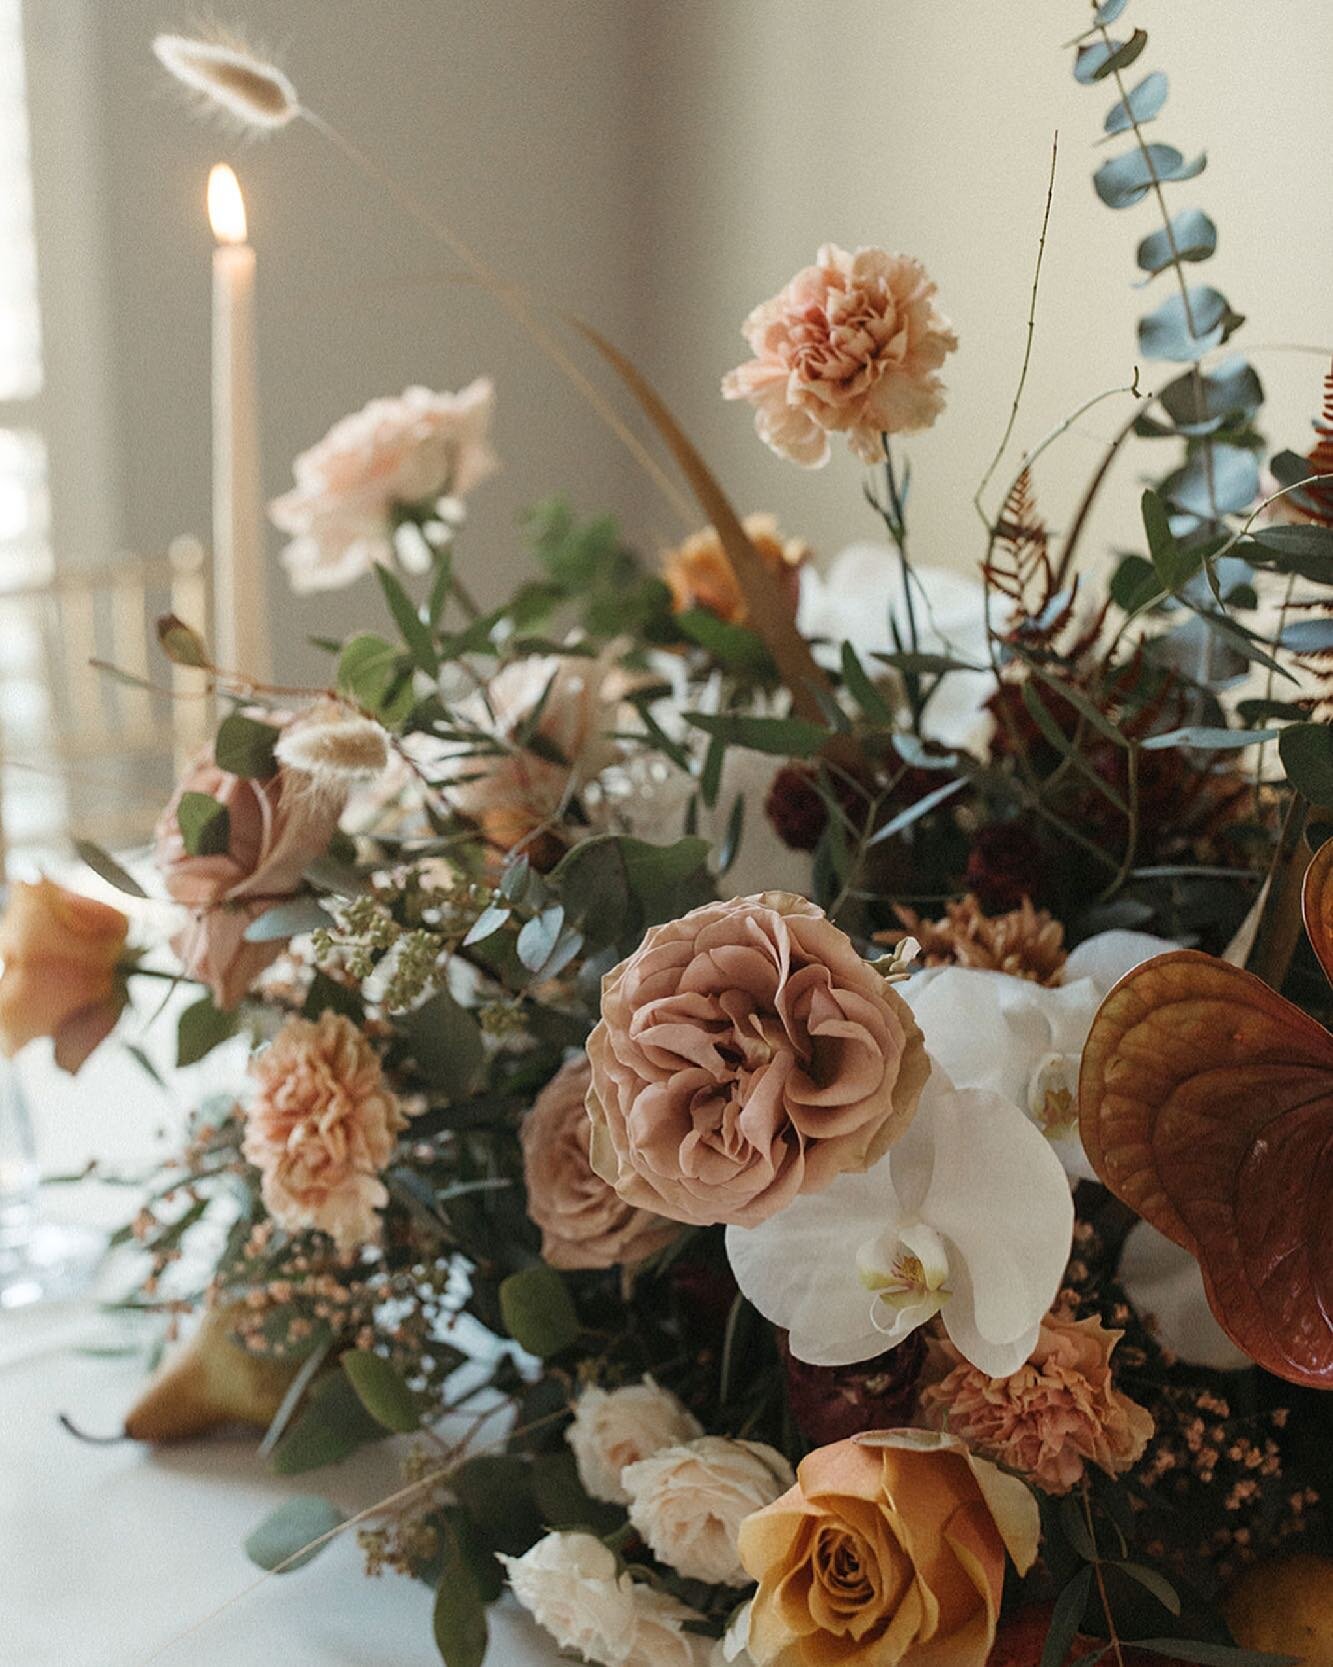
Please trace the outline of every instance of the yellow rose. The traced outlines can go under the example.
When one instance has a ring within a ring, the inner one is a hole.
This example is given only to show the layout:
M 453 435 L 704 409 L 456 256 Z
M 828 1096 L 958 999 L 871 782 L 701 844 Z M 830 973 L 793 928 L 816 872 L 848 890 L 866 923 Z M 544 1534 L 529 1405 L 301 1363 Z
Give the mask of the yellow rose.
M 871 1434 L 815 1450 L 798 1466 L 796 1487 L 743 1522 L 738 1543 L 743 1564 L 759 1585 L 751 1608 L 748 1649 L 759 1666 L 781 1659 L 785 1667 L 904 1667 L 947 1659 L 951 1667 L 983 1667 L 992 1645 L 1001 1604 L 1006 1549 L 1021 1574 L 1035 1558 L 1040 1524 L 1035 1498 L 1021 1482 L 971 1455 L 961 1442 L 947 1434 L 899 1429 Z
M 128 918 L 117 909 L 65 889 L 44 877 L 36 883 L 15 883 L 0 928 L 0 1049 L 9 1058 L 37 1036 L 53 1036 L 57 1065 L 75 1073 L 113 1027 L 124 1004 L 124 990 L 117 969 L 128 930 Z

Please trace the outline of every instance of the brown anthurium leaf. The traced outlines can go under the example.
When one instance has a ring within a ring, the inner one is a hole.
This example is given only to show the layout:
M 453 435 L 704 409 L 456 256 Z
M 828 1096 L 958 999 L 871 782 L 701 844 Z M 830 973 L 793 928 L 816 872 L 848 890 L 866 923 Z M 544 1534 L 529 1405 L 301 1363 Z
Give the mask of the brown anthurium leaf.
M 1084 1146 L 1097 1175 L 1122 1201 L 1198 1258 L 1209 1301 L 1222 1328 L 1248 1356 L 1288 1381 L 1333 1388 L 1333 1036 L 1253 975 L 1197 952 L 1179 950 L 1137 967 L 1110 992 L 1094 1021 L 1083 1055 L 1080 1082 L 1080 1125 Z
M 1302 891 L 1302 910 L 1306 932 L 1327 977 L 1333 982 L 1333 838 L 1321 844 L 1307 868 Z

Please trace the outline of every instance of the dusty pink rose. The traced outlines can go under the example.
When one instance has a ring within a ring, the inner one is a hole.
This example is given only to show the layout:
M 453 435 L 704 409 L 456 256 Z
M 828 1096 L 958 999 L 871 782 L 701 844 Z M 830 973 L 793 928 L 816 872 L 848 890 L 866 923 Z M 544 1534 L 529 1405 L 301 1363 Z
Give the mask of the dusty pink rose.
M 120 965 L 129 926 L 125 913 L 42 878 L 34 883 L 14 883 L 0 925 L 0 1053 L 10 1058 L 39 1035 L 53 1037 L 55 1062 L 61 1069 L 74 1074 L 114 1027 L 128 998 Z
M 244 1156 L 261 1171 L 263 1201 L 271 1216 L 288 1231 L 318 1229 L 328 1234 L 345 1254 L 379 1239 L 379 1211 L 389 1196 L 379 1175 L 392 1157 L 398 1132 L 407 1125 L 398 1101 L 386 1084 L 378 1055 L 362 1032 L 347 1017 L 325 1011 L 317 1021 L 290 1017 L 267 1048 L 255 1057 L 250 1068 L 258 1087 L 245 1115 Z
M 1114 1387 L 1109 1360 L 1122 1332 L 1104 1329 L 1094 1316 L 1079 1320 L 1054 1311 L 1041 1324 L 1039 1340 L 1027 1363 L 1007 1378 L 993 1379 L 966 1362 L 948 1342 L 939 1345 L 948 1374 L 922 1391 L 921 1410 L 927 1421 L 961 1438 L 971 1449 L 1026 1477 L 1048 1494 L 1064 1494 L 1079 1483 L 1089 1463 L 1113 1475 L 1127 1471 L 1141 1456 L 1154 1430 L 1152 1415 Z
M 815 264 L 800 271 L 779 294 L 754 309 L 742 329 L 755 357 L 723 378 L 723 397 L 752 402 L 758 435 L 779 454 L 806 467 L 821 467 L 829 457 L 829 432 L 844 432 L 854 453 L 867 464 L 883 461 L 882 435 L 929 428 L 944 406 L 944 388 L 938 373 L 947 354 L 957 347 L 956 335 L 935 304 L 936 287 L 918 260 L 877 249 L 859 249 L 853 254 L 829 243 L 820 248 Z
M 191 917 L 171 942 L 187 974 L 208 984 L 219 1007 L 232 1008 L 283 950 L 286 940 L 247 942 L 244 933 L 253 920 L 300 887 L 307 864 L 324 852 L 337 826 L 343 800 L 342 794 L 316 787 L 309 776 L 280 766 L 266 778 L 239 777 L 220 769 L 207 753 L 185 774 L 157 826 L 155 860 L 171 897 L 191 911 Z M 185 793 L 205 794 L 224 806 L 228 815 L 226 848 L 214 854 L 189 855 L 177 821 L 180 802 Z
M 930 1068 L 921 1034 L 902 998 L 858 954 L 850 940 L 811 903 L 790 893 L 771 892 L 701 907 L 647 933 L 641 946 L 603 979 L 600 1021 L 589 1039 L 592 1166 L 629 1203 L 687 1223 L 753 1226 L 781 1209 L 798 1193 L 823 1188 L 841 1171 L 865 1169 L 907 1128 Z
M 417 506 L 445 496 L 464 496 L 498 467 L 488 439 L 495 397 L 490 380 L 479 379 L 457 393 L 436 393 L 419 386 L 410 387 L 398 398 L 379 398 L 335 424 L 319 443 L 296 458 L 296 486 L 269 506 L 272 521 L 293 538 L 283 555 L 294 590 L 307 591 L 340 587 L 394 558 L 393 515 L 397 506 Z
M 565 1269 L 600 1269 L 641 1261 L 670 1242 L 680 1232 L 678 1224 L 629 1205 L 592 1170 L 589 1160 L 591 1127 L 585 1102 L 591 1072 L 585 1057 L 568 1062 L 542 1090 L 522 1126 L 521 1135 L 529 1215 L 542 1232 L 542 1257 L 553 1267 Z

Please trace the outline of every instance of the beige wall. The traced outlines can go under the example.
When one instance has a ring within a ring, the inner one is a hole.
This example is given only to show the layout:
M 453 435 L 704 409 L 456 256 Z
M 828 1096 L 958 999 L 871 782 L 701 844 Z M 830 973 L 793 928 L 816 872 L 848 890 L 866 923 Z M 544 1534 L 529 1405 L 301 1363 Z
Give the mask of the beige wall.
M 718 377 L 743 354 L 738 322 L 827 239 L 884 244 L 921 255 L 934 273 L 964 343 L 950 365 L 951 408 L 937 429 L 914 443 L 913 538 L 920 558 L 965 565 L 978 550 L 970 494 L 1004 424 L 1017 373 L 1052 130 L 1061 129 L 1061 158 L 1030 386 L 1017 437 L 1028 444 L 1091 392 L 1127 380 L 1134 358 L 1133 245 L 1153 223 L 1148 205 L 1115 216 L 1096 203 L 1088 180 L 1109 93 L 1075 86 L 1061 45 L 1086 15 L 1076 0 L 405 0 L 239 0 L 224 10 L 261 40 L 278 41 L 304 99 L 386 161 L 494 261 L 585 313 L 640 355 L 744 509 L 771 508 L 825 553 L 874 529 L 846 453 L 814 477 L 770 457 L 753 437 L 747 413 L 717 399 Z M 180 530 L 208 531 L 207 328 L 209 241 L 200 204 L 208 164 L 228 156 L 244 179 L 260 261 L 263 433 L 267 490 L 285 486 L 291 456 L 346 410 L 415 379 L 453 387 L 484 371 L 498 380 L 504 475 L 479 493 L 466 556 L 479 589 L 494 596 L 519 572 L 512 520 L 521 504 L 563 487 L 585 508 L 613 507 L 648 546 L 670 539 L 677 523 L 584 408 L 479 294 L 430 281 L 442 258 L 304 128 L 252 146 L 189 118 L 146 51 L 156 29 L 186 26 L 197 8 L 167 0 L 28 0 L 30 30 L 58 16 L 87 74 L 60 95 L 79 98 L 96 153 L 90 204 L 105 261 L 108 375 L 93 389 L 67 354 L 56 410 L 104 396 L 114 447 L 105 517 L 107 543 L 153 548 Z M 1159 136 L 1187 151 L 1208 145 L 1210 169 L 1175 198 L 1208 207 L 1222 230 L 1213 275 L 1251 322 L 1237 343 L 1333 340 L 1333 231 L 1324 142 L 1333 12 L 1325 0 L 1135 0 L 1130 12 L 1154 37 L 1136 72 L 1163 66 L 1174 84 Z M 379 605 L 368 588 L 329 603 L 291 600 L 275 565 L 270 588 L 287 669 L 314 667 L 299 638 L 360 622 Z M 1105 406 L 1082 423 L 1042 467 L 1041 500 L 1057 526 L 1123 408 Z M 1272 396 L 1271 433 L 1302 445 L 1323 369 L 1316 359 L 1256 355 Z M 1153 458 L 1124 461 L 1110 537 L 1132 537 L 1133 474 Z

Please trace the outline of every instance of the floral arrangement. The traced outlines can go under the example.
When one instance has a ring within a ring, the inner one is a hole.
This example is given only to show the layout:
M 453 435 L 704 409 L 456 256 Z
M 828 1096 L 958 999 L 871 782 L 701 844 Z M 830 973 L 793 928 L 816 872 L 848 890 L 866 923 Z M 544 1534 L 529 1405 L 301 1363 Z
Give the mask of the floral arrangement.
M 1308 451 L 1265 455 L 1259 374 L 1224 346 L 1244 320 L 1192 274 L 1217 243 L 1204 212 L 1166 210 L 1166 192 L 1204 166 L 1144 134 L 1166 103 L 1165 75 L 1128 82 L 1146 33 L 1111 34 L 1127 0 L 1104 0 L 1074 44 L 1076 79 L 1115 87 L 1104 130 L 1127 141 L 1093 176 L 1108 207 L 1161 206 L 1136 263 L 1168 295 L 1141 319 L 1138 354 L 1167 373 L 1114 391 L 1127 416 L 1061 541 L 1036 511 L 1037 468 L 1074 418 L 1024 455 L 994 511 L 984 507 L 1022 401 L 976 499 L 983 530 L 975 583 L 910 559 L 905 439 L 941 420 L 954 333 L 918 260 L 830 245 L 744 322 L 749 358 L 723 381 L 776 453 L 815 468 L 844 437 L 889 544 L 849 551 L 822 580 L 803 545 L 760 516 L 743 519 L 639 371 L 588 325 L 576 325 L 665 442 L 708 522 L 657 561 L 556 502 L 529 517 L 533 578 L 489 610 L 470 595 L 464 499 L 491 473 L 491 385 L 372 401 L 296 462 L 296 488 L 272 507 L 297 588 L 377 581 L 383 618 L 331 651 L 326 689 L 268 688 L 218 664 L 189 621 L 161 622 L 166 656 L 206 671 L 225 715 L 162 815 L 154 856 L 159 890 L 179 906 L 180 1063 L 246 1036 L 249 1079 L 196 1111 L 188 1141 L 124 1236 L 142 1258 L 134 1304 L 203 1320 L 161 1367 L 126 1422 L 133 1437 L 164 1441 L 247 1420 L 279 1473 L 311 1472 L 391 1433 L 406 1437 L 404 1487 L 350 1525 L 328 1499 L 293 1498 L 248 1543 L 264 1568 L 289 1569 L 353 1525 L 369 1562 L 433 1584 L 436 1640 L 448 1667 L 479 1667 L 490 1605 L 506 1586 L 562 1649 L 604 1666 L 1031 1663 L 1327 1661 L 1333 1642 L 1327 1390 L 1333 1386 L 1333 997 L 1333 738 L 1327 725 L 1333 404 Z M 17 890 L 4 923 L 0 1026 L 8 1050 L 47 1033 L 70 1070 L 106 1040 L 143 961 L 119 913 L 46 883 Z M 286 77 L 236 47 L 166 38 L 158 55 L 211 102 L 270 128 L 305 115 Z M 1143 545 L 1099 579 L 1081 544 L 1089 510 L 1129 441 L 1169 458 L 1142 496 Z M 440 231 L 559 363 L 543 310 Z M 115 858 L 82 848 L 104 879 L 142 892 Z M 222 1244 L 199 1276 L 189 1248 L 201 1228 Z

